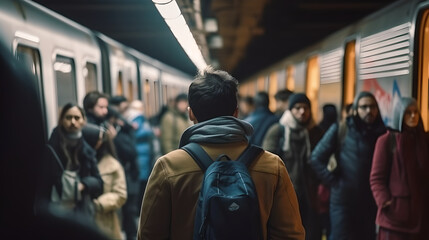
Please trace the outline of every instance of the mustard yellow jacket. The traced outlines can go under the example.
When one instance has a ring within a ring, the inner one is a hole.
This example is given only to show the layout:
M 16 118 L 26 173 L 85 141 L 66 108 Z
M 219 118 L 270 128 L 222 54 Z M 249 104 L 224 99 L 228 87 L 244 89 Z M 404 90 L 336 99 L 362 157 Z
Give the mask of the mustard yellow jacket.
M 196 205 L 203 177 L 203 173 L 196 163 L 184 150 L 178 149 L 167 154 L 158 159 L 150 176 L 142 204 L 138 235 L 138 239 L 178 239 L 183 240 L 192 239 Z M 265 239 L 305 239 L 305 234 L 302 224 L 295 192 L 283 162 L 277 155 L 265 151 L 259 158 L 254 161 L 250 167 L 250 173 L 255 184 L 259 200 L 262 228 Z M 247 146 L 246 142 L 227 144 L 201 144 L 213 160 L 223 153 L 227 154 L 232 159 L 237 159 Z

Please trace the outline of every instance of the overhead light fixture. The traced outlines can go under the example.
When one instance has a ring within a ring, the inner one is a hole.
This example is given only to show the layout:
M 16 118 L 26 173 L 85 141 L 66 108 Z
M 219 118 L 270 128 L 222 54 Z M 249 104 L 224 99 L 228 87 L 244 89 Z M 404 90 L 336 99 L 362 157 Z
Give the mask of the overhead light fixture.
M 155 6 L 178 41 L 190 59 L 199 70 L 204 69 L 207 65 L 199 48 L 191 32 L 189 27 L 186 22 L 175 0 L 152 0 Z

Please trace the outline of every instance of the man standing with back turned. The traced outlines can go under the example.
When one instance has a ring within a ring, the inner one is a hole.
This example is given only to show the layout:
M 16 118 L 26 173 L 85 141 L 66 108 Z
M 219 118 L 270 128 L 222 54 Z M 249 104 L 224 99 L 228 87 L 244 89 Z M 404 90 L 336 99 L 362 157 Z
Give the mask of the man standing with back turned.
M 192 239 L 193 233 L 196 205 L 204 173 L 189 154 L 182 149 L 178 149 L 167 154 L 158 159 L 151 174 L 143 201 L 138 234 L 138 239 Z M 224 71 L 207 68 L 199 75 L 195 79 L 189 88 L 189 117 L 195 124 L 184 132 L 181 138 L 180 148 L 190 142 L 199 143 L 213 160 L 221 154 L 226 154 L 232 159 L 236 159 L 248 146 L 247 136 L 251 135 L 253 130 L 251 125 L 237 118 L 237 80 Z M 264 239 L 304 239 L 305 235 L 300 216 L 296 195 L 286 169 L 281 159 L 276 155 L 263 151 L 248 168 L 257 192 L 260 211 L 261 227 Z

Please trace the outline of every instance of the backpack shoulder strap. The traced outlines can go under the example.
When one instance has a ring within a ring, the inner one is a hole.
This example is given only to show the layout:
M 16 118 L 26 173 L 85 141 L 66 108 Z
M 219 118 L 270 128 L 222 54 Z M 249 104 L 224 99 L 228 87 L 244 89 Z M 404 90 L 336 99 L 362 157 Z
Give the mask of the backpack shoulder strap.
M 188 153 L 194 160 L 203 171 L 204 172 L 213 162 L 213 161 L 207 153 L 199 144 L 192 142 L 191 142 L 181 148 L 182 149 Z
M 249 145 L 245 150 L 239 157 L 237 161 L 239 161 L 243 162 L 246 166 L 247 167 L 249 167 L 253 161 L 254 160 L 263 152 L 263 149 L 257 146 L 252 144 L 253 145 Z

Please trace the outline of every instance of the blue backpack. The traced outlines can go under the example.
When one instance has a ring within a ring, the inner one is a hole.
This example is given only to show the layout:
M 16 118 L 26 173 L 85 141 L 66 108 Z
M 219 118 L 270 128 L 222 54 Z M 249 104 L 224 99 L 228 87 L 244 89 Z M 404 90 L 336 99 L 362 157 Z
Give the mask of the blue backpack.
M 251 240 L 262 239 L 260 215 L 258 199 L 255 187 L 247 168 L 256 157 L 264 150 L 251 144 L 236 161 L 231 160 L 227 155 L 222 154 L 214 162 L 198 143 L 190 143 L 181 148 L 190 155 L 205 173 L 197 204 L 194 226 L 194 230 L 193 239 L 215 239 L 219 240 L 238 239 L 242 239 Z

